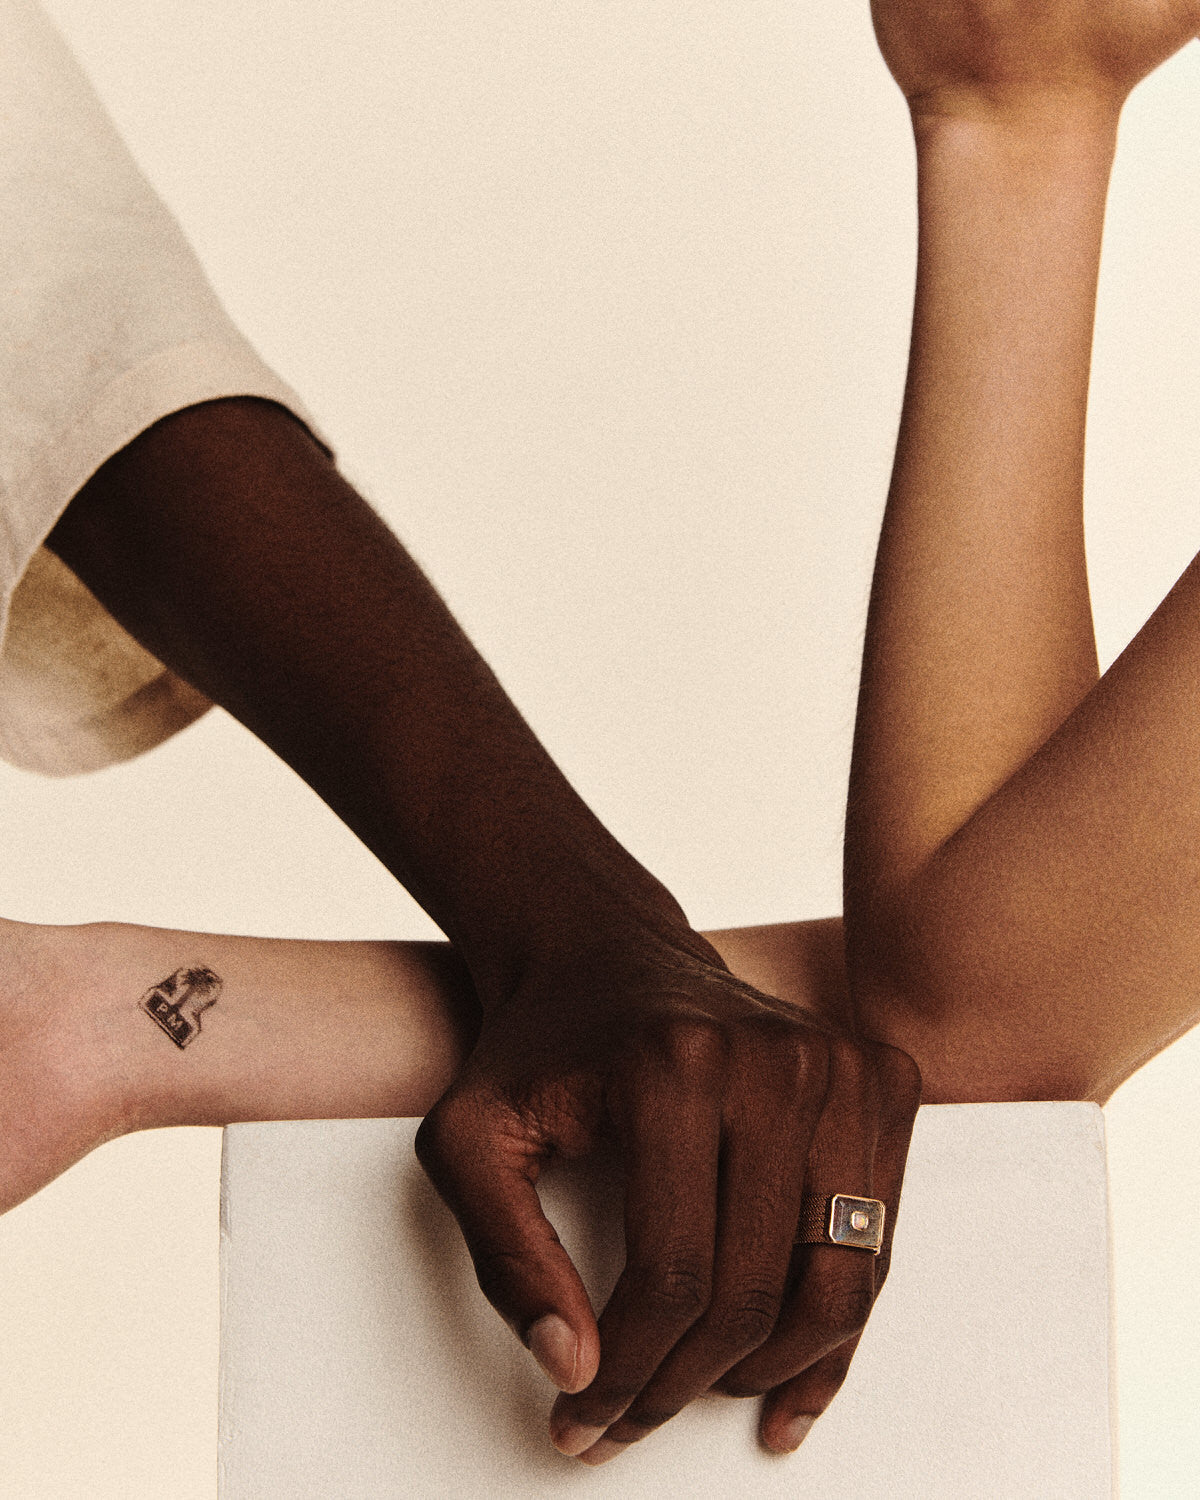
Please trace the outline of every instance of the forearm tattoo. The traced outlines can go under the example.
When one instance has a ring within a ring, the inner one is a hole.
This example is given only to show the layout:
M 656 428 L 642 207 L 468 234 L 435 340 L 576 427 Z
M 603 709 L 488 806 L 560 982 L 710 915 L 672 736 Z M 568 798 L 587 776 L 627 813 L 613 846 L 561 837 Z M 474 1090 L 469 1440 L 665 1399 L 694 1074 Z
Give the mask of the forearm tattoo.
M 204 965 L 179 969 L 151 989 L 140 1002 L 140 1006 L 182 1050 L 200 1033 L 200 1014 L 213 1006 L 221 993 L 223 980 Z

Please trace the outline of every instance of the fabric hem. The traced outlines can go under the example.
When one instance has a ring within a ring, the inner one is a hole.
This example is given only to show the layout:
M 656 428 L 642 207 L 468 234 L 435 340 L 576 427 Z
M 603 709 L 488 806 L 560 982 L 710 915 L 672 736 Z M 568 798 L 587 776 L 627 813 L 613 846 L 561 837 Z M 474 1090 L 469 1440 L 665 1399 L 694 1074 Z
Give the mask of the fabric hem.
M 9 549 L 14 590 L 33 557 L 76 494 L 104 463 L 156 422 L 177 411 L 212 400 L 241 396 L 272 400 L 292 411 L 331 457 L 334 450 L 295 391 L 247 348 L 239 349 L 233 341 L 201 339 L 173 346 L 139 363 L 106 387 L 84 414 L 45 447 L 35 470 L 44 476 L 27 497 L 20 510 L 39 519 L 24 536 L 10 530 Z M 7 632 L 11 589 L 0 603 L 0 652 Z M 9 516 L 14 512 L 10 497 Z
M 43 444 L 28 469 L 34 481 L 22 487 L 21 506 L 7 506 L 11 588 L 0 597 L 0 663 L 8 659 L 15 643 L 26 639 L 27 624 L 16 625 L 11 601 L 54 526 L 74 497 L 103 464 L 162 418 L 195 405 L 226 398 L 249 397 L 273 401 L 297 418 L 331 457 L 334 451 L 294 389 L 270 370 L 235 332 L 229 338 L 204 338 L 176 343 L 141 361 L 112 381 L 54 441 Z M 119 655 L 125 657 L 124 691 L 111 702 L 80 702 L 81 716 L 30 720 L 15 701 L 0 704 L 0 757 L 23 769 L 56 776 L 88 772 L 131 759 L 195 721 L 211 706 L 209 700 L 135 643 L 77 579 L 70 577 L 105 621 Z M 64 569 L 57 559 L 47 556 L 45 564 Z

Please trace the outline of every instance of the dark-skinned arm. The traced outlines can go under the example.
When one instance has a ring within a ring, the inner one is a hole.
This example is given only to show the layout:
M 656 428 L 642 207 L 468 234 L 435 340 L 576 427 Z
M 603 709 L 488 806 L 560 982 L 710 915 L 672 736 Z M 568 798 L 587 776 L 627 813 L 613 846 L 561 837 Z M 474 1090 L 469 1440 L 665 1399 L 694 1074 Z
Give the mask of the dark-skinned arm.
M 793 1240 L 804 1190 L 897 1193 L 919 1085 L 908 1057 L 819 1017 L 809 1018 L 736 980 L 660 884 L 607 833 L 556 768 L 411 558 L 299 423 L 269 402 L 226 399 L 166 417 L 108 463 L 70 505 L 50 544 L 130 632 L 176 672 L 233 713 L 301 775 L 413 893 L 460 951 L 484 1013 L 478 1042 L 458 1079 L 425 1120 L 417 1150 L 464 1231 L 483 1290 L 564 1392 L 551 1425 L 559 1448 L 600 1462 L 753 1357 L 740 1388 L 768 1392 L 763 1439 L 777 1450 L 796 1446 L 796 1420 L 830 1398 L 828 1367 L 816 1396 L 803 1373 L 855 1336 L 877 1289 L 877 1267 L 845 1251 L 811 1257 L 801 1318 L 787 1316 Z M 540 1211 L 535 1186 L 541 1162 L 554 1153 L 585 1154 L 603 1137 L 618 1141 L 628 1176 L 626 1269 L 598 1325 L 578 1275 Z

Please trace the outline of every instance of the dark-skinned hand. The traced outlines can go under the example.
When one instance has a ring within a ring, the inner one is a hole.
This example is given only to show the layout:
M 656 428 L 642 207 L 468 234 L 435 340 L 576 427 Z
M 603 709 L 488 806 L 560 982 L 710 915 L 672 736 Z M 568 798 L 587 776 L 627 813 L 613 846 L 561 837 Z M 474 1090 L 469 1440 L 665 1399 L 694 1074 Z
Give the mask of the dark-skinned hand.
M 508 1002 L 488 1009 L 477 1044 L 461 1075 L 424 1122 L 417 1143 L 419 1157 L 461 1225 L 483 1291 L 562 1389 L 551 1418 L 552 1439 L 562 1452 L 599 1464 L 639 1440 L 714 1385 L 739 1396 L 766 1393 L 760 1432 L 768 1449 L 792 1451 L 837 1392 L 884 1278 L 907 1149 L 919 1098 L 919 1073 L 908 1055 L 759 992 L 732 976 L 707 942 L 690 933 L 684 942 L 653 941 L 640 954 L 596 952 L 590 960 L 530 974 Z M 616 1146 L 625 1172 L 625 1267 L 597 1323 L 581 1280 L 540 1207 L 535 1183 L 550 1156 L 583 1157 L 603 1144 Z M 877 1196 L 889 1206 L 882 1254 L 836 1246 L 794 1246 L 803 1193 Z

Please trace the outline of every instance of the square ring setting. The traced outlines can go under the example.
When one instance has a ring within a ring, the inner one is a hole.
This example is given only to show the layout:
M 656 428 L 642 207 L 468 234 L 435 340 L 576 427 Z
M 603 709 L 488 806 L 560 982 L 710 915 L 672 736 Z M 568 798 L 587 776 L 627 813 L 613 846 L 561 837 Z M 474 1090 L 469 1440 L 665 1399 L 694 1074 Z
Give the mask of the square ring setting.
M 883 1201 L 835 1193 L 829 1200 L 829 1216 L 826 1230 L 829 1241 L 835 1244 L 868 1250 L 877 1255 L 881 1251 L 886 1207 Z

